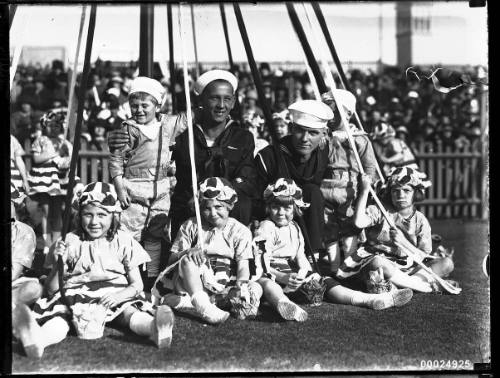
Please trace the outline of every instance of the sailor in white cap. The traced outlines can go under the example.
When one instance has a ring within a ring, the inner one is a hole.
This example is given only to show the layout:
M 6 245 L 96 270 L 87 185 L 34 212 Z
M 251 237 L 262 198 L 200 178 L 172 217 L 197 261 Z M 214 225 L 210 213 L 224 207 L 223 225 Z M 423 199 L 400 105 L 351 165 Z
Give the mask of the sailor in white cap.
M 328 144 L 330 152 L 327 171 L 321 185 L 321 190 L 325 199 L 325 235 L 324 242 L 329 262 L 331 272 L 335 274 L 341 262 L 341 251 L 346 257 L 356 250 L 358 237 L 360 230 L 353 226 L 352 218 L 360 180 L 360 170 L 345 130 L 341 121 L 340 108 L 344 112 L 348 123 L 355 111 L 356 105 L 356 98 L 350 91 L 339 89 L 322 94 L 322 99 L 325 103 L 330 105 L 335 114 L 334 121 L 329 124 Z M 349 124 L 357 151 L 366 174 L 374 180 L 376 179 L 376 160 L 373 148 L 366 134 L 356 128 L 353 124 Z M 337 103 L 341 104 L 342 108 L 337 107 Z
M 250 222 L 251 210 L 251 199 L 255 194 L 256 173 L 253 159 L 254 153 L 254 137 L 249 131 L 239 127 L 238 123 L 230 118 L 230 113 L 235 104 L 236 98 L 235 94 L 238 86 L 238 80 L 231 72 L 223 70 L 211 70 L 201 75 L 195 82 L 194 89 L 199 105 L 195 110 L 194 123 L 194 147 L 198 180 L 202 180 L 212 177 L 222 177 L 229 181 L 237 192 L 238 201 L 229 215 L 247 226 Z M 172 233 L 176 232 L 182 223 L 192 215 L 189 203 L 192 196 L 191 164 L 189 158 L 189 146 L 187 133 L 183 133 L 176 141 L 175 155 L 177 183 L 172 198 L 172 207 L 171 211 L 172 221 Z
M 268 146 L 259 152 L 256 157 L 256 164 L 259 177 L 259 193 L 262 194 L 267 186 L 281 177 L 292 178 L 303 191 L 304 201 L 310 203 L 310 207 L 304 211 L 305 222 L 313 251 L 319 250 L 322 246 L 322 241 L 324 222 L 324 201 L 320 189 L 320 185 L 327 167 L 328 159 L 328 146 L 320 143 L 326 134 L 328 122 L 333 119 L 334 114 L 330 107 L 320 101 L 312 100 L 302 100 L 294 103 L 288 107 L 291 119 L 290 128 L 290 134 L 279 140 L 279 147 L 282 152 L 278 160 L 272 146 Z

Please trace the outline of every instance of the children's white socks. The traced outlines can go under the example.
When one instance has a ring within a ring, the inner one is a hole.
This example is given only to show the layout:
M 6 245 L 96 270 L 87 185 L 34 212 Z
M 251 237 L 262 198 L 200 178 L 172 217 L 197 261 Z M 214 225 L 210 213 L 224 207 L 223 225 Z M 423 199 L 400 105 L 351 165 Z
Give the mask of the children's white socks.
M 308 317 L 307 311 L 306 313 L 302 308 L 287 298 L 283 298 L 278 301 L 276 309 L 281 316 L 286 320 L 294 320 L 300 322 L 306 321 Z
M 150 336 L 152 332 L 152 329 L 154 321 L 154 317 L 148 313 L 140 311 L 137 311 L 132 314 L 130 318 L 129 325 L 130 329 L 135 333 L 142 336 Z
M 210 302 L 210 299 L 207 293 L 203 291 L 199 291 L 191 295 L 192 303 L 194 307 L 202 319 L 212 324 L 218 324 L 224 322 L 229 317 L 229 313 L 218 308 L 217 306 Z

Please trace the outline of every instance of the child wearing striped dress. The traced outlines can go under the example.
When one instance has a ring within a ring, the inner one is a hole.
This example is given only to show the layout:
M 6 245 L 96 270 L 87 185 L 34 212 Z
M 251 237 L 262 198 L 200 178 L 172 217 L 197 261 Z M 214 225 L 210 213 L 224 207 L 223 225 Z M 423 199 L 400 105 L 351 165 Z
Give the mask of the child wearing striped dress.
M 367 242 L 352 255 L 345 259 L 336 276 L 342 278 L 354 277 L 366 282 L 370 271 L 374 271 L 382 268 L 384 276 L 397 287 L 409 288 L 419 292 L 429 293 L 441 290 L 434 279 L 411 259 L 405 253 L 397 244 L 402 244 L 401 234 L 396 230 L 392 229 L 379 208 L 374 205 L 367 206 L 370 179 L 365 176 L 362 180 L 362 186 L 354 216 L 354 221 L 358 228 L 366 228 Z M 450 257 L 442 257 L 431 255 L 432 247 L 431 227 L 426 217 L 415 208 L 415 203 L 424 199 L 424 190 L 432 184 L 426 179 L 424 174 L 413 168 L 407 167 L 393 168 L 385 184 L 380 188 L 382 200 L 387 207 L 387 211 L 398 229 L 402 232 L 408 241 L 420 250 L 420 255 L 416 257 L 425 263 L 435 273 L 441 277 L 447 276 L 453 269 L 453 262 Z M 458 284 L 450 280 L 453 285 Z
M 62 213 L 63 199 L 66 194 L 69 181 L 68 176 L 72 150 L 72 144 L 64 138 L 64 124 L 67 112 L 64 107 L 51 110 L 42 116 L 40 122 L 42 129 L 42 135 L 38 136 L 32 143 L 31 150 L 33 157 L 33 165 L 30 171 L 28 180 L 30 188 L 29 193 L 30 198 L 37 202 L 42 211 L 42 219 L 41 223 L 44 242 L 44 253 L 47 254 L 51 243 L 59 238 L 62 227 Z
M 250 276 L 249 260 L 253 258 L 251 233 L 248 228 L 229 215 L 237 200 L 236 191 L 225 178 L 212 177 L 205 180 L 200 184 L 199 199 L 202 222 L 202 231 L 200 235 L 195 217 L 188 219 L 180 228 L 171 250 L 170 265 L 180 260 L 178 269 L 170 271 L 168 267 L 159 277 L 151 293 L 162 303 L 165 303 L 177 310 L 191 313 L 212 324 L 222 323 L 231 315 L 219 307 L 228 309 L 226 299 L 232 288 L 246 287 L 252 306 L 258 308 L 262 292 L 260 286 L 254 282 L 249 282 Z M 201 236 L 202 248 L 197 247 L 197 241 Z
M 307 312 L 291 300 L 300 300 L 300 296 L 296 295 L 297 291 L 312 277 L 325 283 L 324 298 L 333 303 L 357 306 L 380 310 L 395 306 L 402 306 L 410 301 L 413 293 L 410 289 L 398 290 L 391 293 L 373 294 L 350 289 L 341 285 L 338 281 L 331 277 L 322 278 L 316 273 L 312 273 L 312 268 L 304 252 L 304 238 L 301 230 L 293 219 L 296 215 L 300 216 L 302 208 L 309 206 L 302 199 L 302 190 L 290 179 L 279 178 L 276 182 L 267 187 L 264 194 L 268 218 L 261 222 L 254 235 L 255 257 L 257 268 L 257 274 L 262 274 L 257 282 L 262 286 L 264 297 L 277 312 L 286 320 L 305 321 L 308 316 Z
M 26 169 L 23 158 L 24 150 L 17 139 L 12 135 L 10 135 L 10 161 L 11 181 L 16 187 L 20 193 L 28 193 L 29 191 L 28 175 L 27 174 Z
M 129 234 L 119 230 L 119 216 L 121 209 L 116 193 L 110 184 L 96 182 L 86 186 L 74 203 L 78 210 L 78 229 L 68 234 L 65 241 L 59 240 L 51 248 L 45 265 L 52 269 L 45 282 L 44 297 L 37 301 L 31 311 L 25 306 L 17 305 L 19 319 L 17 332 L 24 335 L 22 342 L 28 357 L 40 358 L 47 346 L 60 342 L 67 336 L 70 322 L 75 320 L 77 309 L 97 307 L 104 311 L 104 322 L 114 320 L 139 335 L 147 336 L 160 348 L 170 346 L 174 319 L 171 309 L 167 306 L 154 307 L 145 300 L 139 266 L 149 260 L 149 256 L 139 244 Z M 65 301 L 61 294 L 59 283 L 59 274 L 56 262 L 60 256 L 64 264 L 64 281 Z M 68 307 L 72 309 L 73 319 Z

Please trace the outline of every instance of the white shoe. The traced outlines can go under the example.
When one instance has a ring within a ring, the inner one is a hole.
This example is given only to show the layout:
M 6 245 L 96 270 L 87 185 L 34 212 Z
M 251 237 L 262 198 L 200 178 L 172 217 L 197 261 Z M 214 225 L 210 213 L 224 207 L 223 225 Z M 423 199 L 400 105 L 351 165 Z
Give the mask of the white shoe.
M 303 322 L 307 320 L 308 316 L 307 312 L 305 311 L 299 306 L 288 299 L 281 299 L 277 305 L 277 310 L 280 315 L 286 320 L 294 320 L 299 322 Z
M 157 306 L 156 312 L 152 326 L 152 332 L 150 338 L 155 344 L 159 349 L 165 348 L 169 348 L 171 344 L 172 338 L 172 331 L 174 324 L 174 315 L 170 307 L 165 305 Z
M 192 303 L 197 313 L 202 319 L 211 324 L 218 324 L 222 323 L 227 320 L 230 315 L 229 313 L 220 309 L 215 305 L 211 303 L 207 293 L 203 292 L 197 292 L 192 297 Z
M 413 291 L 407 287 L 403 289 L 399 289 L 389 292 L 379 294 L 377 298 L 371 302 L 371 307 L 376 310 L 381 310 L 393 307 L 400 307 L 406 304 L 411 300 L 413 295 Z
M 20 339 L 26 354 L 29 358 L 38 359 L 42 357 L 44 351 L 44 347 L 41 341 L 40 334 L 40 328 L 32 314 L 30 309 L 24 304 L 17 304 L 14 310 L 13 308 L 12 316 L 14 335 Z

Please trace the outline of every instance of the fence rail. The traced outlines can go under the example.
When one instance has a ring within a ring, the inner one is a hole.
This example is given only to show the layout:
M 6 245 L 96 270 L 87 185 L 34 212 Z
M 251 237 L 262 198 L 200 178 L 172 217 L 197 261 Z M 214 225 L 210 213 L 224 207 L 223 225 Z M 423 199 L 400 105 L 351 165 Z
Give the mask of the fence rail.
M 416 155 L 420 167 L 428 176 L 433 185 L 427 191 L 426 199 L 419 204 L 419 208 L 429 219 L 456 218 L 486 218 L 488 213 L 487 194 L 487 179 L 485 175 L 485 164 L 487 163 L 481 154 L 481 147 L 475 144 L 458 149 L 454 147 L 444 146 L 439 143 L 427 143 L 412 144 L 411 146 Z M 96 181 L 110 182 L 108 167 L 109 152 L 99 151 L 88 149 L 88 145 L 82 140 L 82 149 L 79 154 L 77 173 L 83 184 Z M 27 170 L 31 167 L 31 155 L 26 153 L 25 158 Z M 28 146 L 25 151 L 30 150 Z

